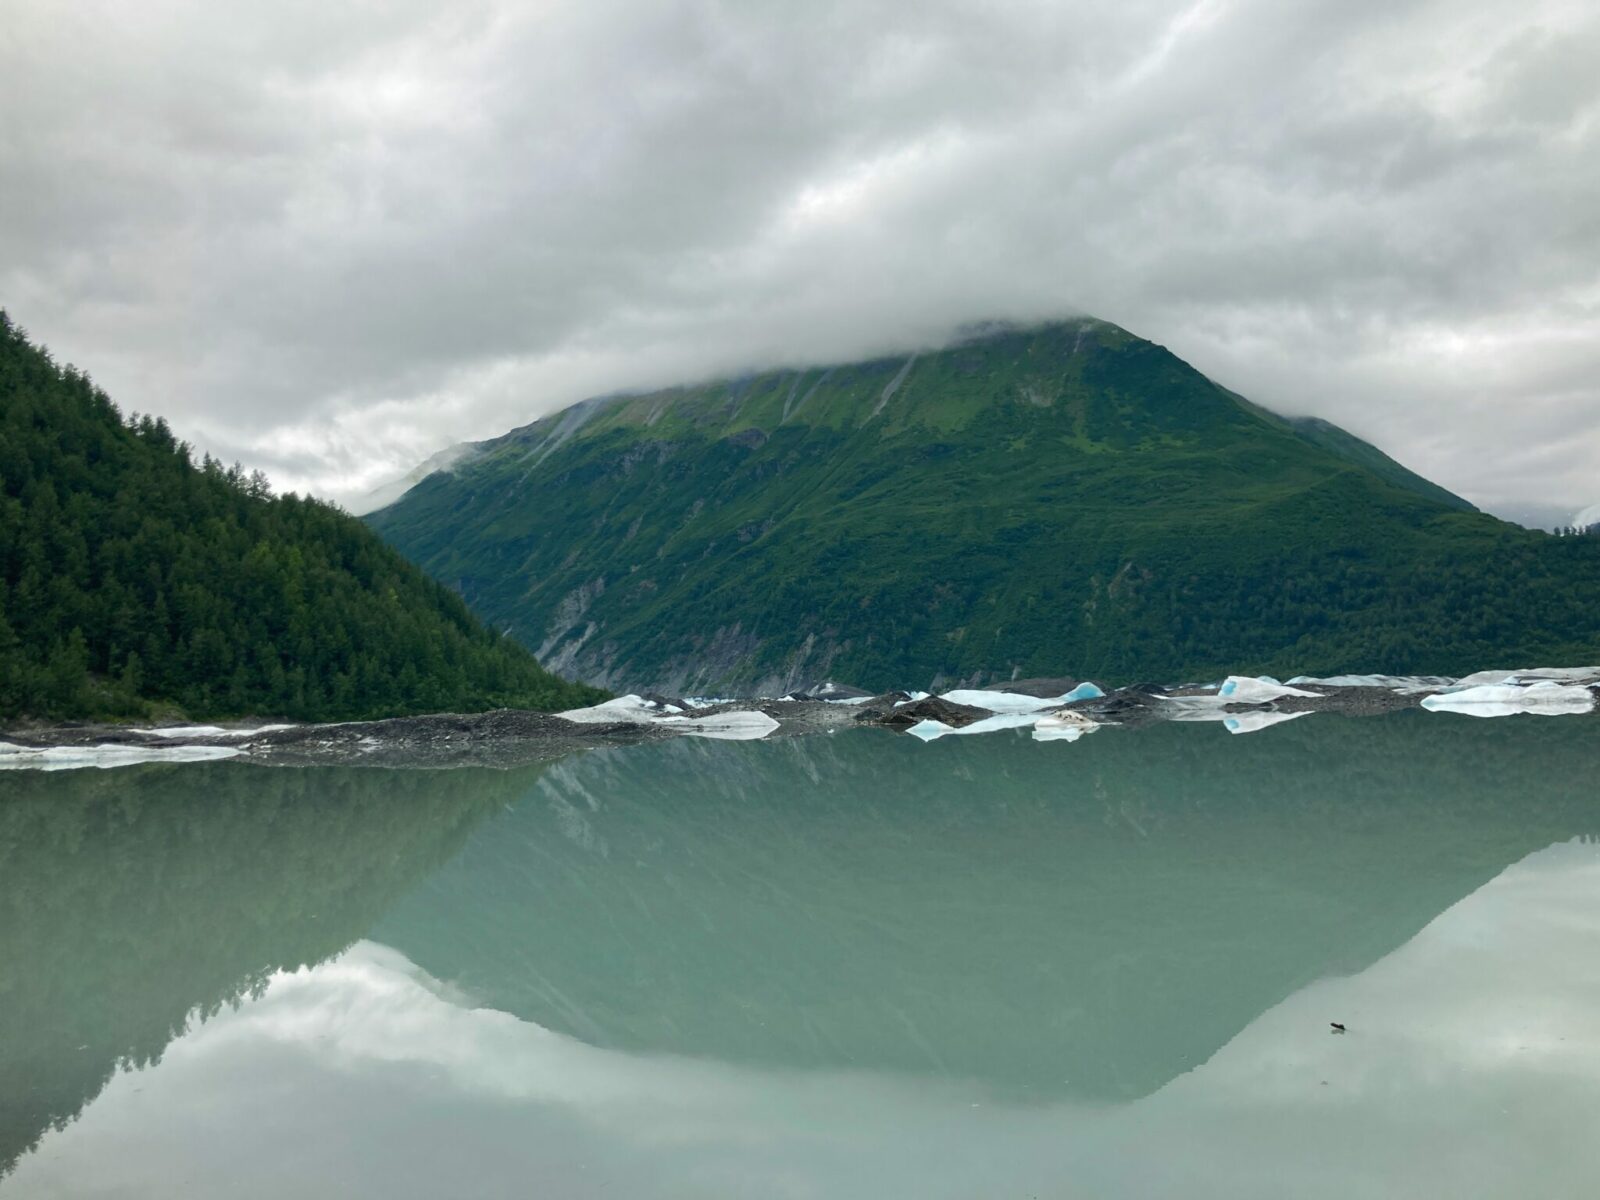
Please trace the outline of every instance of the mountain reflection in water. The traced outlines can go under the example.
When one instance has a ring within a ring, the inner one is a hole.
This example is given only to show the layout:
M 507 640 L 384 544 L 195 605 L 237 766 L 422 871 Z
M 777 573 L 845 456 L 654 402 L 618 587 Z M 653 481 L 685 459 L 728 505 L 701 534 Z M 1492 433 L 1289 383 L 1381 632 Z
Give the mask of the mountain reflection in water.
M 554 1194 L 731 1195 L 1208 1194 L 1193 1173 L 1216 1172 L 1216 1195 L 1262 1194 L 1316 1162 L 1330 1194 L 1391 1194 L 1394 1173 L 1448 1158 L 1461 1195 L 1516 1191 L 1540 1160 L 1599 1166 L 1582 1130 L 1600 1113 L 1600 864 L 1588 843 L 1549 847 L 1597 829 L 1592 724 L 1582 720 L 1478 722 L 1408 714 L 1365 722 L 1318 716 L 1239 739 L 1212 727 L 1175 725 L 1051 746 L 1004 734 L 924 745 L 875 731 L 760 743 L 670 743 L 596 752 L 530 771 L 277 770 L 224 764 L 31 777 L 0 799 L 0 1108 L 12 1157 L 55 1124 L 0 1194 L 162 1194 L 163 1164 L 184 1163 L 204 1194 L 499 1194 L 540 1181 Z M 1323 1135 L 1370 1144 L 1374 1175 L 1338 1171 Z

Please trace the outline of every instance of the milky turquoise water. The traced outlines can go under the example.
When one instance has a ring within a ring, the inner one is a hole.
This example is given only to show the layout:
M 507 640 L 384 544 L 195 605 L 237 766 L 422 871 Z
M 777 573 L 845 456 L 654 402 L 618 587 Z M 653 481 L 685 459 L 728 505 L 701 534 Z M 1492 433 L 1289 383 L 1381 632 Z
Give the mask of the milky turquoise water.
M 1369 721 L 1318 715 L 1244 736 L 1183 724 L 1040 744 L 1020 732 L 920 743 L 877 730 L 762 742 L 682 741 L 588 753 L 540 769 L 427 771 L 266 768 L 229 762 L 8 776 L 0 786 L 0 1131 L 0 1200 L 28 1196 L 907 1196 L 1591 1196 L 1600 1173 L 1600 773 L 1600 726 L 1586 718 L 1475 719 L 1408 712 Z

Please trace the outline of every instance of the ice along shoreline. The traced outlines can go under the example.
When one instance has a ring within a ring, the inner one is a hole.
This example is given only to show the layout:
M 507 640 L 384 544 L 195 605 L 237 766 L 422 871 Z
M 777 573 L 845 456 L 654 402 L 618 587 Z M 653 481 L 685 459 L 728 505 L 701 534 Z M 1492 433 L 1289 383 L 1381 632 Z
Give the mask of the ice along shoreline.
M 1140 684 L 1107 692 L 1094 683 L 1067 679 L 1025 680 L 985 689 L 957 689 L 938 695 L 902 692 L 874 695 L 832 683 L 777 699 L 710 700 L 633 695 L 559 714 L 504 709 L 478 714 L 442 714 L 327 724 L 249 723 L 142 727 L 88 724 L 26 726 L 0 733 L 0 769 L 50 770 L 232 759 L 275 765 L 469 766 L 508 767 L 550 760 L 584 749 L 688 736 L 732 740 L 793 736 L 867 726 L 902 732 L 924 741 L 1026 727 L 1038 741 L 1072 741 L 1105 727 L 1135 728 L 1165 721 L 1217 722 L 1231 733 L 1253 733 L 1316 712 L 1366 717 L 1411 708 L 1470 717 L 1594 715 L 1600 695 L 1600 667 L 1484 671 L 1462 678 L 1381 676 L 1296 677 L 1284 683 L 1269 677 L 1230 676 L 1220 683 L 1174 686 Z

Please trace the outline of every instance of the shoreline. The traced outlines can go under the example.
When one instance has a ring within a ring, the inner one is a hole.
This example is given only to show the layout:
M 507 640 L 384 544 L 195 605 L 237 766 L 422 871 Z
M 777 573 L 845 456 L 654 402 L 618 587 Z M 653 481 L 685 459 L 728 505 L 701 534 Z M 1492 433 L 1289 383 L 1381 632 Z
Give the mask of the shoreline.
M 1477 677 L 1426 684 L 1310 681 L 1282 685 L 1275 680 L 1232 677 L 1222 685 L 1167 687 L 1144 684 L 1103 693 L 1091 685 L 1078 685 L 1093 695 L 1037 696 L 1038 687 L 956 692 L 941 696 L 896 692 L 875 696 L 730 700 L 707 704 L 630 695 L 566 715 L 509 708 L 469 714 L 444 713 L 325 724 L 250 723 L 198 725 L 29 724 L 0 731 L 0 769 L 48 769 L 227 759 L 279 766 L 350 765 L 427 768 L 523 766 L 591 749 L 689 737 L 752 741 L 868 727 L 911 734 L 927 741 L 948 735 L 1031 727 L 1037 740 L 1072 740 L 1102 728 L 1136 729 L 1170 721 L 1223 723 L 1232 733 L 1251 733 L 1313 712 L 1365 718 L 1416 708 L 1494 718 L 1525 712 L 1541 715 L 1594 715 L 1600 668 L 1561 671 L 1489 673 L 1503 682 L 1486 684 Z

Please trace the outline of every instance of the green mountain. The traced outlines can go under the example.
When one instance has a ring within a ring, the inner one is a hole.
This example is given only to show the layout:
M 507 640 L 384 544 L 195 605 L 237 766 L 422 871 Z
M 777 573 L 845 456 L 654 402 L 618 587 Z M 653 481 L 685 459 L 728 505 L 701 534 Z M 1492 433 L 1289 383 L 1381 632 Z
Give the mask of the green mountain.
M 1287 420 L 1241 400 L 1158 346 L 1101 321 L 1080 321 L 992 330 L 937 352 L 830 367 L 784 371 L 584 403 L 484 444 L 452 472 L 433 474 L 369 520 L 378 531 L 497 626 L 512 630 L 552 668 L 602 685 L 697 690 L 784 688 L 828 676 L 875 687 L 1069 672 L 1115 680 L 1209 676 L 1225 671 L 1465 671 L 1499 663 L 1600 659 L 1600 541 L 1552 538 L 1498 521 L 1405 470 L 1369 445 L 1324 423 Z
M 345 718 L 510 705 L 547 708 L 590 702 L 596 692 L 552 677 L 517 643 L 485 628 L 452 592 L 425 577 L 352 516 L 311 499 L 271 497 L 264 481 L 206 458 L 198 465 L 163 421 L 148 416 L 126 420 L 83 373 L 58 366 L 0 312 L 0 716 L 139 715 L 156 703 L 179 706 L 198 717 L 268 712 L 303 719 Z

